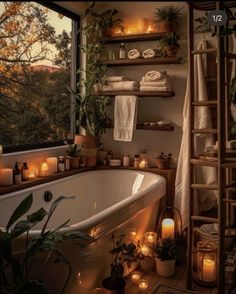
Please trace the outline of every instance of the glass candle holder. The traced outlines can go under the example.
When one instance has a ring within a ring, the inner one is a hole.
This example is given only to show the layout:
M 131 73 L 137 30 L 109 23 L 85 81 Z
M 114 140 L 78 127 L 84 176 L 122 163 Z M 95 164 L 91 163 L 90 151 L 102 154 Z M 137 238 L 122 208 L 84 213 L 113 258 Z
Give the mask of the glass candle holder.
M 131 273 L 131 280 L 132 284 L 137 285 L 139 285 L 141 278 L 141 272 L 137 271 L 135 271 Z
M 155 246 L 157 242 L 157 233 L 155 232 L 146 232 L 144 235 L 144 243 L 149 246 Z
M 141 293 L 147 293 L 148 287 L 148 281 L 144 279 L 141 279 L 139 283 L 139 289 Z
M 40 166 L 39 172 L 39 176 L 42 177 L 48 176 L 49 174 L 49 168 L 47 162 L 43 162 Z
M 194 277 L 197 282 L 204 286 L 208 286 L 210 287 L 216 285 L 217 277 L 217 249 L 214 243 L 213 243 L 209 241 L 200 241 L 197 243 L 196 254 L 196 260 L 194 272 Z

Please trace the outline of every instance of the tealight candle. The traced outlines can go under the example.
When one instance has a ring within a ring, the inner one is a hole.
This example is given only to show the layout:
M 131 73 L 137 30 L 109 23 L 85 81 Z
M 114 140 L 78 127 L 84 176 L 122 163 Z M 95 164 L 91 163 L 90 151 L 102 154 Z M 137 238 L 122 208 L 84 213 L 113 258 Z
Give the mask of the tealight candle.
M 213 260 L 208 258 L 204 258 L 203 261 L 203 275 L 202 273 L 203 281 L 206 282 L 214 282 L 216 278 L 215 275 L 215 266 L 216 268 L 215 261 Z
M 57 173 L 58 169 L 57 171 L 57 166 L 58 162 L 57 157 L 49 157 L 48 159 L 47 157 L 48 168 L 49 174 L 53 174 Z
M 142 293 L 146 293 L 146 292 L 148 288 L 148 281 L 144 279 L 141 279 L 139 283 L 139 288 Z
M 146 33 L 152 33 L 154 30 L 152 26 L 148 26 L 147 30 L 146 28 Z
M 143 159 L 139 164 L 139 168 L 145 168 L 146 167 L 146 163 Z
M 156 243 L 157 238 L 157 234 L 154 232 L 147 232 L 144 234 L 145 242 L 146 243 L 150 245 L 155 245 Z
M 171 238 L 173 239 L 174 237 L 174 233 L 175 227 L 174 220 L 169 218 L 167 218 L 162 221 L 162 239 Z
M 149 256 L 151 252 L 150 248 L 148 246 L 144 245 L 142 245 L 140 249 L 141 253 L 145 256 Z
M 131 273 L 131 280 L 134 285 L 139 285 L 139 283 L 141 279 L 141 273 L 139 271 L 135 271 Z
M 137 232 L 135 228 L 133 229 L 131 229 L 130 232 L 130 237 L 133 241 L 134 240 L 137 234 Z
M 43 162 L 40 167 L 40 170 L 39 175 L 42 176 L 48 176 L 49 172 L 48 170 L 49 170 L 47 162 Z
M 8 186 L 13 185 L 13 170 L 9 168 L 2 168 L 4 169 L 0 169 L 0 186 Z

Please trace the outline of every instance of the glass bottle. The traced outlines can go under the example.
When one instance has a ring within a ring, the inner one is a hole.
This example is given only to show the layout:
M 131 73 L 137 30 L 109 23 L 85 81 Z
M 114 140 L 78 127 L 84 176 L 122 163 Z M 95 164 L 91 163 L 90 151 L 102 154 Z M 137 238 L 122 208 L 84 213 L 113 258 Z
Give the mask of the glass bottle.
M 119 50 L 119 58 L 122 59 L 126 58 L 126 48 L 124 44 L 125 43 L 121 43 Z
M 21 169 L 22 181 L 24 181 L 28 180 L 29 170 L 27 163 L 28 162 L 23 162 L 23 165 Z
M 21 170 L 20 169 L 18 164 L 20 163 L 16 162 L 15 165 L 13 172 L 13 179 L 15 184 L 18 184 L 22 182 Z
M 58 161 L 58 168 L 59 172 L 65 172 L 65 160 L 64 156 L 59 156 Z
M 134 156 L 134 166 L 135 168 L 139 168 L 139 155 L 137 154 L 135 155 Z
M 149 165 L 149 158 L 148 154 L 146 150 L 142 150 L 140 157 L 140 161 L 143 165 L 144 163 L 144 167 L 148 167 Z

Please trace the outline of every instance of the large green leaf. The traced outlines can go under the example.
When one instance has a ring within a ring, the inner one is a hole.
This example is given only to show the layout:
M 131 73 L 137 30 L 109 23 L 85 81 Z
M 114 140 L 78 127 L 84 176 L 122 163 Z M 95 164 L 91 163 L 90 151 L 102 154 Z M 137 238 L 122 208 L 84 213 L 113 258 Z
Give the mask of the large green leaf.
M 25 220 L 23 220 L 18 222 L 17 222 L 14 228 L 12 229 L 11 234 L 11 238 L 13 239 L 19 236 L 24 233 L 30 229 L 32 225 L 29 221 Z
M 18 206 L 15 210 L 10 218 L 10 219 L 6 227 L 6 230 L 10 230 L 8 229 L 21 217 L 26 213 L 27 213 L 31 206 L 32 206 L 33 198 L 32 194 L 31 194 L 23 200 Z
M 47 215 L 47 211 L 43 208 L 40 208 L 39 210 L 35 212 L 30 215 L 27 216 L 27 220 L 32 223 L 37 223 L 43 220 L 43 218 Z

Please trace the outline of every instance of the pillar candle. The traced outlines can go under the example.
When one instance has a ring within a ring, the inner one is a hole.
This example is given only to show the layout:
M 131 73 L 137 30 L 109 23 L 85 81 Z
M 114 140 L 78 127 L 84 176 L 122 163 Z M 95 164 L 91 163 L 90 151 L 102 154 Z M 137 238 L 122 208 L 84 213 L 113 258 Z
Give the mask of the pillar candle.
M 47 157 L 48 170 L 49 174 L 53 174 L 57 173 L 58 169 L 57 164 L 58 166 L 58 161 L 57 157 L 49 157 L 48 159 Z
M 162 239 L 171 238 L 173 239 L 174 237 L 174 232 L 175 228 L 174 221 L 175 220 L 167 218 L 162 221 Z
M 146 163 L 143 159 L 139 164 L 139 168 L 145 168 L 146 167 Z
M 13 170 L 9 168 L 2 168 L 4 169 L 0 169 L 0 186 L 8 186 L 13 185 Z
M 204 282 L 214 282 L 216 278 L 215 275 L 215 261 L 211 259 L 207 258 L 204 258 L 203 261 L 203 272 L 202 277 Z

